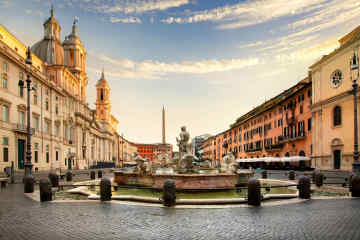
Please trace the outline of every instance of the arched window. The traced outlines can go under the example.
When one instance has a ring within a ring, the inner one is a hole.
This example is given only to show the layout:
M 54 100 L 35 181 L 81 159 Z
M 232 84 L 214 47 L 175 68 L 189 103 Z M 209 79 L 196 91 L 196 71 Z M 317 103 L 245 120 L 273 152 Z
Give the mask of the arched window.
M 305 153 L 302 149 L 299 153 L 299 156 L 305 156 Z
M 104 99 L 103 89 L 101 89 L 100 92 L 100 98 L 102 102 Z
M 286 152 L 285 157 L 290 157 L 290 156 L 289 152 Z
M 336 126 L 341 125 L 341 108 L 340 106 L 336 106 L 333 111 L 333 125 Z

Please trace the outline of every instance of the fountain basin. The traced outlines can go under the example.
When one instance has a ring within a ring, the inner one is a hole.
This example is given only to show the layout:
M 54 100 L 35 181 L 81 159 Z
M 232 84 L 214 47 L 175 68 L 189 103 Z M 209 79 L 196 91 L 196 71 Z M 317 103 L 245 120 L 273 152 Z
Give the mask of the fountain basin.
M 164 182 L 168 179 L 172 179 L 176 184 L 176 188 L 181 189 L 205 189 L 228 188 L 233 187 L 239 184 L 246 184 L 249 178 L 253 177 L 253 172 L 249 171 L 245 171 L 239 172 L 235 174 L 227 173 L 205 174 L 161 174 L 145 175 L 141 175 L 137 173 L 131 173 L 119 171 L 114 171 L 114 181 L 119 185 L 139 185 L 152 187 L 157 188 L 163 188 Z

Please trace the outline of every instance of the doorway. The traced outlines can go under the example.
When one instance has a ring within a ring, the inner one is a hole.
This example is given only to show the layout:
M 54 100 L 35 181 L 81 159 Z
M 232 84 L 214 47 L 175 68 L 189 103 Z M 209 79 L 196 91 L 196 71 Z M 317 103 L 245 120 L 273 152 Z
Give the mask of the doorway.
M 341 150 L 334 150 L 333 153 L 334 165 L 334 169 L 340 169 L 341 167 Z
M 18 140 L 18 169 L 24 169 L 25 153 L 25 140 L 19 139 Z

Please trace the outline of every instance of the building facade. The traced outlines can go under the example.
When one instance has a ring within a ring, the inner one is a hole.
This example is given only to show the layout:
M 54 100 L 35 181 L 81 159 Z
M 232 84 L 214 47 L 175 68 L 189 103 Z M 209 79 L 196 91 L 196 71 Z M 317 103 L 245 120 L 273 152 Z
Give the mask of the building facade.
M 311 75 L 294 86 L 240 117 L 231 125 L 229 129 L 210 138 L 205 141 L 202 146 L 204 153 L 204 157 L 209 158 L 215 165 L 221 163 L 223 158 L 227 153 L 231 152 L 239 159 L 246 158 L 273 157 L 296 156 L 311 156 L 312 152 L 312 123 L 311 102 L 312 90 Z M 300 164 L 309 166 L 310 163 L 301 162 Z
M 352 170 L 354 143 L 354 99 L 351 91 L 353 81 L 357 76 L 351 74 L 350 67 L 350 60 L 354 53 L 359 55 L 360 37 L 360 26 L 339 40 L 340 47 L 324 57 L 310 67 L 312 73 L 313 103 L 312 107 L 314 135 L 313 136 L 314 150 L 312 158 L 312 162 L 314 167 L 322 169 L 333 169 Z M 359 107 L 359 98 L 357 98 L 358 105 Z
M 119 154 L 119 158 L 118 165 L 120 166 L 124 166 L 124 163 L 129 162 L 133 162 L 135 161 L 134 156 L 138 151 L 136 144 L 126 139 L 122 136 L 120 136 L 118 137 L 119 145 L 118 143 L 119 151 L 118 149 Z
M 203 142 L 206 141 L 210 136 L 211 138 L 211 134 L 202 134 L 204 135 L 197 136 L 192 139 L 192 154 L 198 158 L 200 158 L 200 154 L 201 156 L 203 153 L 203 151 L 201 150 Z
M 31 111 L 30 116 L 32 139 L 32 161 L 35 171 L 62 169 L 84 169 L 99 162 L 110 162 L 118 160 L 117 120 L 110 114 L 110 110 L 101 105 L 96 104 L 96 110 L 90 109 L 86 101 L 86 88 L 88 81 L 86 70 L 86 52 L 78 34 L 78 28 L 76 20 L 72 27 L 72 31 L 61 44 L 61 28 L 54 16 L 54 11 L 52 8 L 51 15 L 44 23 L 44 38 L 31 47 L 33 64 L 30 69 L 25 67 L 26 47 L 0 24 L 0 58 L 1 68 L 0 105 L 1 109 L 0 128 L 1 143 L 0 156 L 0 171 L 13 162 L 16 170 L 24 169 L 26 145 L 26 112 L 27 90 L 18 86 L 19 80 L 26 80 L 26 75 L 30 72 L 33 89 L 30 94 Z M 101 91 L 102 87 L 97 85 L 97 91 Z M 103 82 L 104 74 L 98 82 Z M 105 99 L 109 100 L 109 95 L 105 95 Z M 101 99 L 97 98 L 97 103 L 101 103 Z

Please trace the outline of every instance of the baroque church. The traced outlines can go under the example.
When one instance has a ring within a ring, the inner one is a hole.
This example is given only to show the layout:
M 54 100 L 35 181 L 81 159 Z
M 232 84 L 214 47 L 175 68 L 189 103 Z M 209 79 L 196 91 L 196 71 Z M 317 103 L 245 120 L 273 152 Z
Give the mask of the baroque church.
M 19 88 L 18 81 L 25 80 L 28 73 L 30 72 L 33 90 L 30 94 L 32 141 L 31 139 L 33 169 L 37 171 L 48 170 L 85 169 L 100 162 L 119 162 L 119 151 L 117 127 L 119 122 L 111 113 L 110 90 L 103 71 L 96 85 L 97 96 L 96 103 L 96 109 L 91 109 L 86 101 L 86 89 L 88 82 L 86 71 L 86 51 L 78 34 L 77 19 L 73 23 L 72 32 L 61 41 L 61 27 L 54 16 L 54 11 L 52 7 L 49 18 L 43 23 L 44 31 L 44 38 L 31 47 L 33 64 L 30 70 L 25 66 L 26 46 L 22 43 L 2 25 L 0 25 L 0 61 L 1 65 L 0 104 L 1 113 L 0 124 L 1 147 L 0 152 L 0 169 L 9 166 L 13 163 L 16 170 L 24 168 L 26 145 L 26 89 Z

